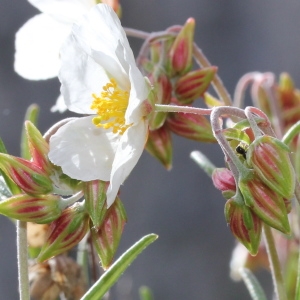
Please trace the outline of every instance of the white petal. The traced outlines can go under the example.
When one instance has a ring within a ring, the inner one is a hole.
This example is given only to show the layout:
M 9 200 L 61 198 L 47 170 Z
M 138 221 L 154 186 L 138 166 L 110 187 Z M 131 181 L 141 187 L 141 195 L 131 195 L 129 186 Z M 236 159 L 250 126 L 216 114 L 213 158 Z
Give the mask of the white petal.
M 93 100 L 92 93 L 99 94 L 102 90 L 103 86 L 109 82 L 109 79 L 104 69 L 91 58 L 80 46 L 73 35 L 70 35 L 63 45 L 61 51 L 61 67 L 59 75 L 59 78 L 62 84 L 61 88 L 61 92 L 65 100 L 65 102 L 69 110 L 77 113 L 88 114 L 93 114 L 96 112 L 90 109 Z
M 126 111 L 125 118 L 127 124 L 136 123 L 140 121 L 142 117 L 144 117 L 145 112 L 144 110 L 143 103 L 147 98 L 149 94 L 149 88 L 144 78 L 139 70 L 136 65 L 132 65 L 129 71 L 129 75 L 131 83 L 131 87 L 129 100 L 129 104 Z
M 103 4 L 98 4 L 85 15 L 78 24 L 74 25 L 72 30 L 78 41 L 82 46 L 84 50 L 88 53 L 109 73 L 111 77 L 114 77 L 122 88 L 126 88 L 130 87 L 129 83 L 128 74 L 129 64 L 134 63 L 134 57 L 129 45 L 126 35 L 121 25 L 118 17 L 110 6 Z M 128 61 L 123 62 L 125 56 Z M 127 86 L 123 86 L 125 82 Z
M 23 25 L 19 30 L 16 35 L 15 48 L 16 46 L 15 61 L 15 70 L 17 73 L 25 78 L 33 80 L 38 80 L 51 78 L 57 76 L 60 64 L 59 55 L 59 50 L 62 43 L 69 33 L 71 28 L 72 27 L 60 22 L 59 22 L 44 14 L 40 14 L 32 18 Z
M 87 12 L 89 8 L 96 4 L 96 0 L 28 0 L 31 4 L 40 10 L 40 11 L 52 16 L 53 17 L 65 22 L 72 23 L 78 19 L 83 13 Z
M 112 166 L 117 148 L 120 140 L 120 135 L 114 134 L 107 130 L 95 127 L 92 123 L 93 116 L 78 118 L 61 127 L 50 139 L 50 147 L 49 158 L 54 164 L 60 166 L 65 174 L 72 178 L 84 181 L 99 180 L 108 181 L 110 177 Z
M 55 112 L 64 113 L 67 109 L 67 107 L 64 100 L 63 96 L 60 94 L 56 101 L 56 104 L 52 106 L 50 110 L 52 111 L 50 112 Z
M 116 154 L 113 164 L 110 179 L 110 184 L 108 188 L 107 195 L 107 206 L 109 207 L 114 201 L 121 185 L 130 173 L 136 164 L 140 157 L 143 151 L 147 137 L 148 133 L 148 122 L 141 122 L 136 125 L 128 128 L 123 135 L 119 143 Z

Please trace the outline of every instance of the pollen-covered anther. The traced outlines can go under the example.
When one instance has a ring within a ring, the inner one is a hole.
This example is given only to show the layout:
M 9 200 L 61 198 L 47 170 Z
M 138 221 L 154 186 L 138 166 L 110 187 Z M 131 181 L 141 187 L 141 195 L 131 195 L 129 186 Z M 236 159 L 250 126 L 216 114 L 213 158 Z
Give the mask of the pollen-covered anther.
M 93 101 L 91 105 L 91 109 L 96 110 L 97 116 L 93 118 L 92 122 L 95 126 L 100 127 L 104 129 L 112 129 L 113 133 L 123 134 L 127 128 L 131 126 L 130 124 L 128 125 L 125 124 L 125 113 L 128 105 L 129 99 L 129 92 L 123 90 L 119 88 L 115 79 L 110 79 L 110 82 L 103 86 L 100 96 L 92 93 Z

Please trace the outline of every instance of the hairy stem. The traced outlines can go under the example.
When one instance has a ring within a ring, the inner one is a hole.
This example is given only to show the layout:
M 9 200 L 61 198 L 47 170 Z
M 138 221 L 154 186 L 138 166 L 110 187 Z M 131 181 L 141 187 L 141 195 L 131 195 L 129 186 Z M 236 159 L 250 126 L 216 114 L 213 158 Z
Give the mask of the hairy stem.
M 274 238 L 272 234 L 271 228 L 265 224 L 264 225 L 264 229 L 265 241 L 268 255 L 269 259 L 270 266 L 275 292 L 278 300 L 288 300 L 287 297 L 284 285 L 284 283 L 281 270 L 280 263 L 276 249 Z
M 17 249 L 18 267 L 19 289 L 20 296 L 20 300 L 28 300 L 30 299 L 29 290 L 28 267 L 28 260 L 27 239 L 27 223 L 22 221 L 18 220 L 16 224 L 17 228 Z
M 221 101 L 227 106 L 232 106 L 232 101 L 230 96 L 221 79 L 216 73 L 213 80 L 212 79 L 212 84 Z M 201 49 L 198 47 L 196 43 L 194 43 L 193 48 L 193 52 L 195 60 L 199 63 L 200 66 L 205 67 L 211 67 L 211 64 L 203 53 Z
M 206 109 L 194 107 L 187 106 L 171 105 L 155 104 L 155 111 L 160 112 L 172 112 L 191 113 L 201 115 L 210 115 L 212 111 L 212 109 Z

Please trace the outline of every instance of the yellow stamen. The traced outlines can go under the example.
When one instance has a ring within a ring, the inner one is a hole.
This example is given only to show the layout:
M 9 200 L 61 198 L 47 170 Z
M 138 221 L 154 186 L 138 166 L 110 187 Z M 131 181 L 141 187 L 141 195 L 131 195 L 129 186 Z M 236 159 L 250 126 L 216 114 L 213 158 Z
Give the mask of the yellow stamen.
M 129 92 L 121 89 L 117 86 L 115 79 L 110 79 L 110 82 L 103 86 L 103 90 L 99 96 L 92 94 L 93 100 L 91 105 L 91 109 L 96 110 L 97 116 L 93 118 L 93 124 L 98 127 L 103 127 L 101 128 L 107 129 L 111 128 L 114 134 L 115 133 L 123 134 L 130 125 L 125 125 L 125 113 L 128 105 L 129 99 Z

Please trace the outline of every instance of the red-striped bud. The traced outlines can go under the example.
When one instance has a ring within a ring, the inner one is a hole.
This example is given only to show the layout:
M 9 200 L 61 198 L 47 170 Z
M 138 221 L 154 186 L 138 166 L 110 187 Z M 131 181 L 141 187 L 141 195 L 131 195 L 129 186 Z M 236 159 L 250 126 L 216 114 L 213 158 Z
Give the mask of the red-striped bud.
M 47 239 L 37 259 L 39 263 L 52 257 L 60 254 L 67 251 L 73 247 L 78 244 L 88 231 L 89 227 L 89 217 L 84 208 L 80 203 L 76 203 L 68 208 L 64 210 L 59 218 L 51 223 L 48 230 L 47 235 Z
M 176 96 L 180 103 L 185 105 L 190 104 L 195 100 L 203 95 L 208 88 L 210 84 L 213 79 L 215 74 L 217 71 L 217 67 L 212 66 L 212 67 L 205 68 L 192 71 L 184 75 L 179 78 L 175 85 L 175 92 Z
M 271 189 L 283 197 L 289 199 L 293 197 L 295 186 L 295 173 L 288 154 L 289 150 L 287 146 L 279 140 L 273 137 L 264 135 L 258 138 L 252 143 L 250 145 L 247 152 L 247 162 L 255 171 L 261 180 Z
M 251 173 L 253 174 L 247 178 L 239 180 L 239 188 L 244 198 L 245 203 L 263 222 L 272 227 L 286 234 L 290 234 L 290 228 L 287 213 L 287 211 L 283 197 L 270 188 L 261 181 L 255 173 Z
M 167 125 L 170 130 L 174 133 L 185 138 L 195 140 L 201 142 L 207 142 L 211 143 L 216 142 L 216 140 L 213 134 L 212 129 L 210 123 L 204 115 L 198 115 L 190 113 L 170 113 L 167 121 Z
M 0 213 L 10 218 L 11 218 L 27 222 L 31 222 L 40 223 L 44 224 L 49 223 L 57 219 L 61 214 L 60 201 L 60 197 L 55 195 L 50 194 L 43 196 L 32 196 L 25 194 L 19 194 L 11 197 L 0 202 Z
M 39 131 L 34 125 L 34 124 L 29 121 L 25 121 L 25 126 L 27 137 L 29 149 L 32 159 L 35 165 L 36 165 L 49 174 L 51 173 L 52 166 L 48 158 L 49 148 L 49 146 Z
M 154 90 L 156 95 L 155 104 L 169 104 L 171 100 L 172 90 L 172 86 L 168 78 L 165 73 L 161 72 L 158 76 L 154 75 L 152 76 L 154 77 L 149 79 L 153 82 Z M 153 111 L 149 120 L 149 124 L 150 130 L 154 130 L 159 128 L 163 125 L 168 114 L 164 112 L 157 112 Z
M 172 153 L 173 155 L 172 142 L 171 134 L 166 125 L 154 131 L 149 131 L 148 139 L 146 145 L 146 150 L 152 155 L 156 158 L 164 165 L 167 170 L 171 169 L 172 165 Z
M 20 188 L 26 193 L 32 195 L 47 194 L 51 192 L 53 188 L 52 186 L 52 182 L 47 173 L 33 163 L 24 159 L 16 157 L 6 154 L 0 153 L 0 168 L 14 181 L 16 185 Z
M 194 37 L 195 21 L 193 18 L 189 18 L 178 34 L 169 51 L 169 63 L 172 75 L 180 74 L 184 74 L 190 70 L 192 65 L 192 57 Z
M 112 262 L 120 241 L 125 223 L 126 223 L 127 219 L 125 210 L 118 196 L 112 206 L 108 209 L 103 222 L 99 228 L 91 227 L 91 235 L 93 244 L 95 247 L 99 256 L 103 268 L 106 269 L 110 266 Z
M 231 170 L 230 170 L 226 168 L 215 168 L 212 174 L 212 180 L 215 187 L 220 190 L 227 200 L 226 194 L 232 196 L 232 194 L 235 194 L 236 190 L 236 185 L 234 177 Z
M 239 203 L 232 199 L 231 199 L 226 202 L 225 207 L 225 216 L 227 223 L 228 223 L 233 234 L 249 251 L 252 255 L 256 255 L 259 247 L 261 236 L 262 227 L 262 223 L 260 219 L 243 203 Z
M 88 212 L 93 224 L 96 228 L 100 227 L 102 223 L 107 210 L 106 199 L 106 193 L 108 185 L 108 183 L 104 181 L 96 180 L 92 181 L 83 183 L 83 187 L 85 200 L 85 207 L 87 211 Z

